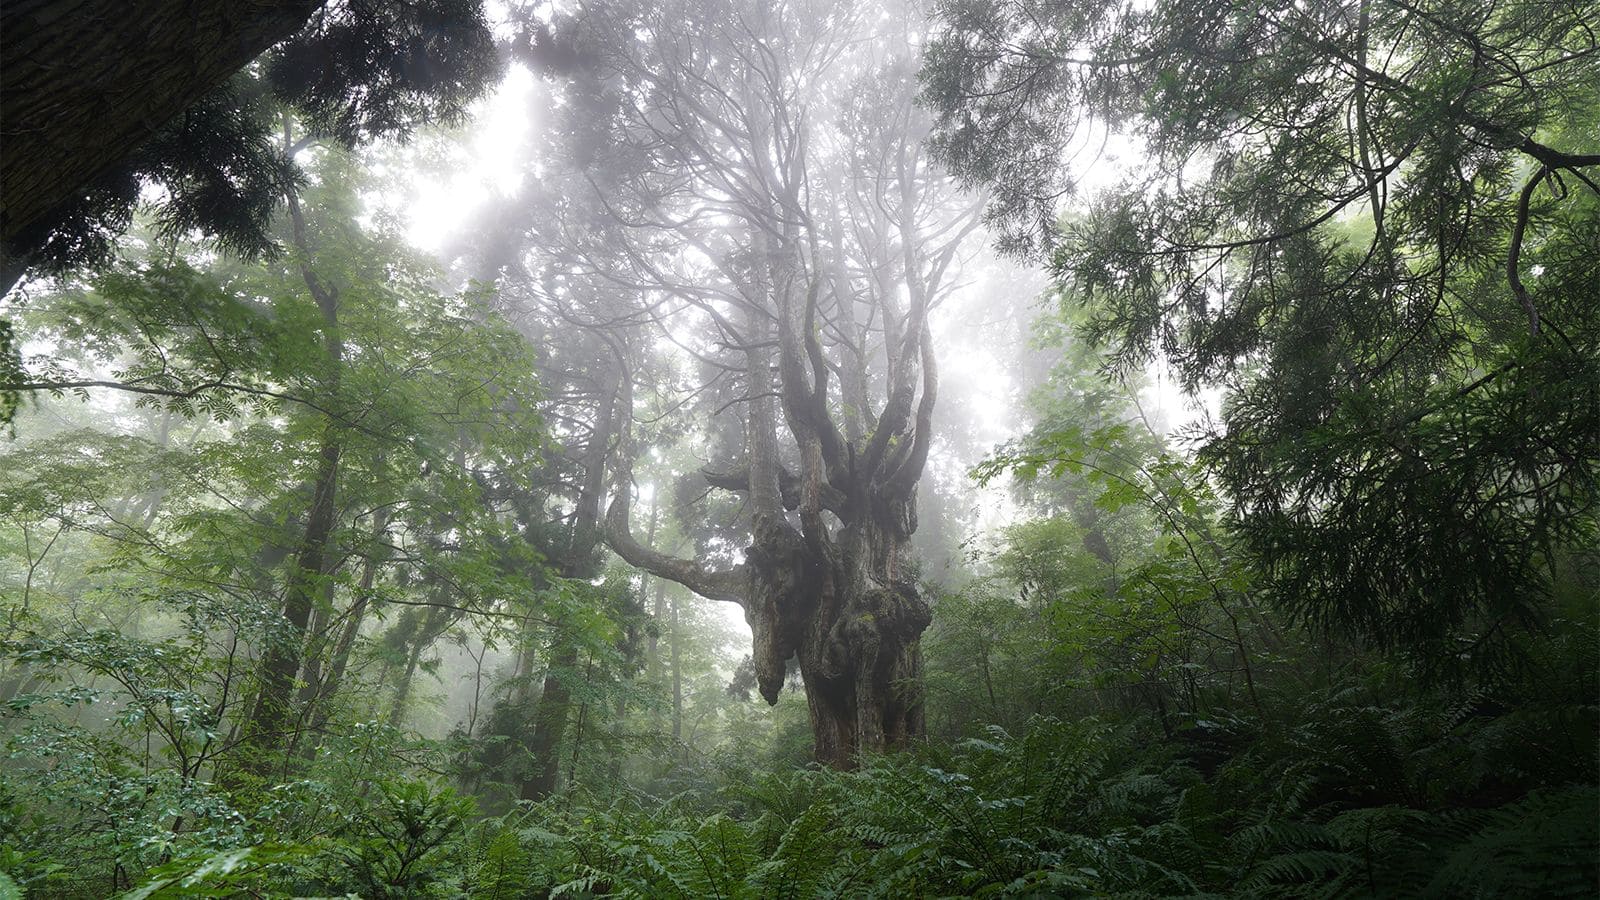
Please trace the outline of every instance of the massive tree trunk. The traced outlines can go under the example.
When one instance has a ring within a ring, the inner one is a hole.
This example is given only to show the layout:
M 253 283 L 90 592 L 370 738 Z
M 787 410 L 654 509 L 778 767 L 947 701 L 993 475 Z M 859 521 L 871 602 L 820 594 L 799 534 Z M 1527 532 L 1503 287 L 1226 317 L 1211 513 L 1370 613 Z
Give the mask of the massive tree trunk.
M 880 510 L 849 521 L 834 536 L 813 542 L 781 517 L 760 517 L 744 564 L 734 570 L 709 571 L 686 561 L 669 558 L 635 542 L 626 532 L 627 488 L 620 485 L 610 513 L 612 545 L 627 562 L 679 581 L 706 597 L 740 603 L 753 634 L 753 654 L 760 693 L 770 704 L 779 701 L 789 658 L 797 658 L 804 681 L 817 761 L 839 768 L 853 767 L 857 753 L 899 749 L 924 731 L 919 637 L 931 621 L 931 609 L 901 565 L 901 556 L 915 521 L 912 501 L 874 502 L 867 484 L 855 495 Z
M 759 690 L 768 703 L 776 703 L 783 686 L 787 659 L 796 657 L 803 678 L 817 761 L 843 769 L 853 765 L 856 754 L 901 748 L 923 731 L 920 636 L 931 621 L 931 610 L 913 581 L 897 573 L 899 557 L 907 537 L 903 524 L 881 522 L 871 515 L 845 525 L 834 540 L 811 542 L 791 528 L 769 522 L 758 528 L 755 541 L 747 551 L 751 590 L 744 611 L 755 638 L 753 647 Z
M 837 545 L 822 555 L 822 585 L 817 610 L 795 633 L 785 635 L 767 652 L 777 656 L 792 642 L 805 680 L 818 760 L 834 765 L 847 764 L 857 752 L 901 748 L 923 732 L 920 636 L 931 621 L 931 611 L 914 582 L 893 572 L 906 535 L 895 534 L 898 526 L 867 520 L 847 526 Z M 773 703 L 777 688 L 762 684 L 762 693 Z
M 325 0 L 253 0 L 245 3 L 207 0 L 8 0 L 0 8 L 0 74 L 0 242 L 8 243 L 25 230 L 41 226 L 52 211 L 121 160 L 150 135 L 263 52 L 296 32 Z
M 705 472 L 710 485 L 747 493 L 753 506 L 752 535 L 742 566 L 715 572 L 693 562 L 669 557 L 637 542 L 629 532 L 631 463 L 626 445 L 618 457 L 616 491 L 608 516 L 608 536 L 615 551 L 631 564 L 676 581 L 709 598 L 740 603 L 753 634 L 753 654 L 760 693 L 770 704 L 778 702 L 790 658 L 797 658 L 804 681 L 817 761 L 839 768 L 853 767 L 857 754 L 901 748 L 924 730 L 919 637 L 931 621 L 931 610 L 904 565 L 903 553 L 916 526 L 915 485 L 926 459 L 936 381 L 926 329 L 906 345 L 892 395 L 873 438 L 847 442 L 825 415 L 826 378 L 814 379 L 794 354 L 805 353 L 801 318 L 779 324 L 781 386 L 772 384 L 769 327 L 756 315 L 747 323 L 747 372 L 752 400 L 747 427 L 748 470 L 734 474 Z M 790 430 L 800 445 L 803 470 L 797 476 L 778 465 L 773 394 L 781 395 Z M 909 415 L 914 388 L 907 385 L 919 359 L 924 378 L 915 423 Z M 798 512 L 798 529 L 789 514 Z

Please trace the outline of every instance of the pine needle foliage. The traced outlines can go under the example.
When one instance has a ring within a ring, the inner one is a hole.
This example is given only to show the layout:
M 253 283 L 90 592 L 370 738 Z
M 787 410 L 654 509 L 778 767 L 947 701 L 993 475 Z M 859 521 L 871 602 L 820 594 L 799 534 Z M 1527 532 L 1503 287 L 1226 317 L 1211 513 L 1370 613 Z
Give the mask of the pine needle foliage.
M 1593 561 L 1600 465 L 1600 324 L 1593 304 L 1600 216 L 1595 4 L 1466 0 L 1414 2 L 1150 2 L 943 0 L 925 55 L 924 95 L 938 116 L 933 145 L 956 174 L 995 193 L 988 214 L 1011 248 L 1049 260 L 1064 297 L 1089 314 L 1081 332 L 1107 349 L 1113 368 L 1129 374 L 1162 359 L 1186 391 L 1225 390 L 1220 419 L 1202 435 L 1202 455 L 1233 507 L 1233 526 L 1285 610 L 1325 631 L 1414 654 L 1430 677 L 1514 666 L 1515 633 L 1543 625 L 1557 559 L 1576 554 Z M 1105 129 L 1135 141 L 1141 163 L 1064 220 L 1059 216 L 1084 175 L 1067 161 L 1089 155 Z

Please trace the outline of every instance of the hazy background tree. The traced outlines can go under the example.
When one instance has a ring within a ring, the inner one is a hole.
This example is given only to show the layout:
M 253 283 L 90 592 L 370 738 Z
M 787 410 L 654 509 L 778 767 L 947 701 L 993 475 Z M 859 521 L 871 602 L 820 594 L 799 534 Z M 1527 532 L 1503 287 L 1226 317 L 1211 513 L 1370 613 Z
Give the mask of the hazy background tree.
M 624 559 L 709 597 L 740 603 L 754 631 L 756 677 L 767 701 L 775 703 L 792 655 L 805 675 L 818 758 L 844 766 L 858 749 L 899 746 L 921 729 L 916 640 L 929 617 L 904 551 L 915 526 L 915 490 L 930 447 L 937 381 L 927 317 L 949 289 L 948 268 L 974 224 L 976 203 L 957 194 L 924 159 L 906 38 L 843 7 L 798 5 L 770 10 L 718 5 L 647 9 L 617 4 L 587 8 L 574 28 L 591 68 L 575 84 L 568 159 L 596 193 L 610 219 L 603 231 L 576 232 L 587 273 L 627 299 L 634 311 L 587 312 L 597 323 L 625 315 L 656 330 L 630 344 L 641 351 L 662 332 L 699 357 L 722 399 L 706 479 L 711 486 L 743 495 L 739 526 L 722 535 L 726 547 L 749 546 L 726 561 L 673 559 L 637 542 L 629 514 L 628 453 L 623 446 L 609 542 Z M 865 78 L 892 91 L 862 91 Z

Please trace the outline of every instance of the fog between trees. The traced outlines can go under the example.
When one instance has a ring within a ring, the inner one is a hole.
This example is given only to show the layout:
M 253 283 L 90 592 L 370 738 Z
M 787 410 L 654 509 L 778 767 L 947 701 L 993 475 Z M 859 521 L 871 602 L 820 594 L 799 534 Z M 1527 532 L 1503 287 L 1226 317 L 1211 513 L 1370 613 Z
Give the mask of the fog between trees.
M 1592 893 L 1596 877 L 1596 464 L 1599 459 L 1600 103 L 1592 4 L 1320 2 L 1273 5 L 689 0 L 504 3 L 267 4 L 252 21 L 202 16 L 137 49 L 26 2 L 5 10 L 5 297 L 0 343 L 0 737 L 0 896 L 1562 896 Z M 73 78 L 44 57 L 87 28 L 103 58 Z M 114 111 L 105 71 L 148 73 Z M 71 112 L 44 138 L 44 109 Z

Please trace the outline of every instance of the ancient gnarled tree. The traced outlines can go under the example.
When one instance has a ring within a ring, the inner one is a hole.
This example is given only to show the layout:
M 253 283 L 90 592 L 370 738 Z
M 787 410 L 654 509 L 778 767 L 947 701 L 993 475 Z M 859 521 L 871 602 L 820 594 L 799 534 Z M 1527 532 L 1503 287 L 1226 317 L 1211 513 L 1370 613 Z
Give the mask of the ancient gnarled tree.
M 902 746 L 922 729 L 919 638 L 931 619 L 906 550 L 917 523 L 916 488 L 933 443 L 937 376 L 928 318 L 950 285 L 949 266 L 975 226 L 977 202 L 958 193 L 924 155 L 911 42 L 900 26 L 859 21 L 843 6 L 689 0 L 646 10 L 619 4 L 596 4 L 576 30 L 590 67 L 569 85 L 560 164 L 544 171 L 578 186 L 568 212 L 597 205 L 607 216 L 578 215 L 560 234 L 567 259 L 536 293 L 575 322 L 624 336 L 632 352 L 621 405 L 637 421 L 635 392 L 660 383 L 660 347 L 672 347 L 695 386 L 673 429 L 704 448 L 703 486 L 736 498 L 720 552 L 678 559 L 639 542 L 630 527 L 632 436 L 622 433 L 606 527 L 609 543 L 627 562 L 714 599 L 739 603 L 754 633 L 754 660 L 763 697 L 776 703 L 792 658 L 803 675 L 819 760 L 846 767 L 856 752 Z

